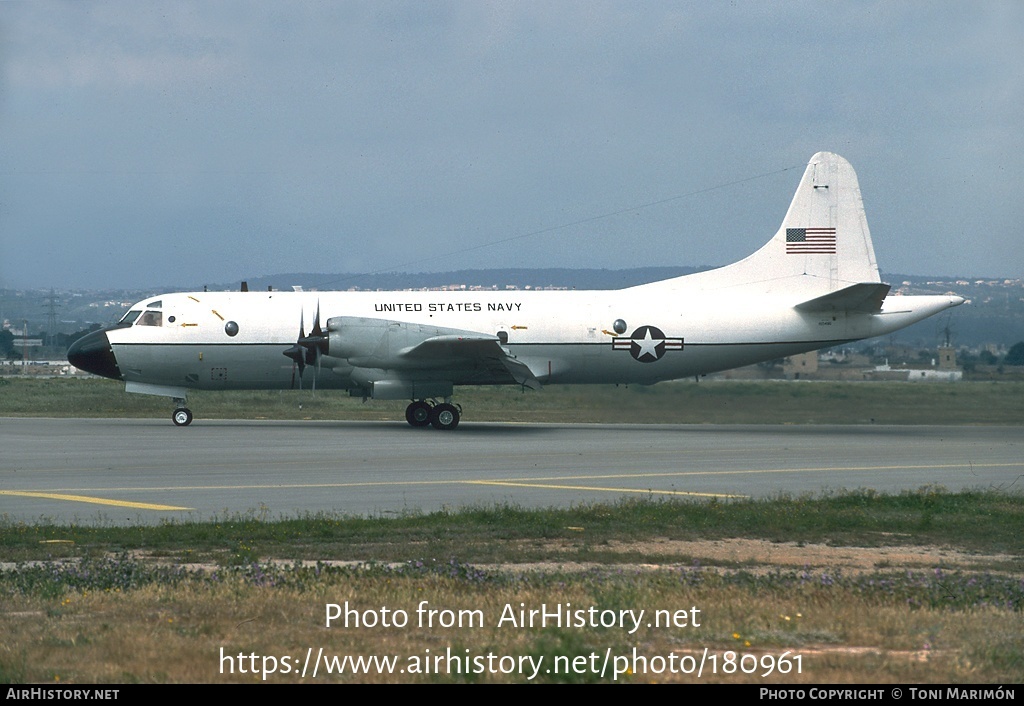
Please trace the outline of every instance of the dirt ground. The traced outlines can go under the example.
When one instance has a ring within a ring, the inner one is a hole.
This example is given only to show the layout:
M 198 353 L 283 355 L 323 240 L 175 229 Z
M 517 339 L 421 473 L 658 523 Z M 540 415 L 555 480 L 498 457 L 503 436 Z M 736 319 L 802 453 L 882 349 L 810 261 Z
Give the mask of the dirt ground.
M 716 566 L 768 570 L 774 568 L 840 569 L 847 573 L 880 569 L 899 569 L 918 570 L 941 567 L 947 570 L 978 570 L 997 564 L 1014 562 L 1020 558 L 1009 555 L 969 553 L 954 549 L 919 546 L 837 547 L 820 544 L 770 542 L 763 540 L 735 539 L 700 541 L 681 541 L 665 539 L 640 542 L 608 542 L 607 550 L 636 555 L 637 561 L 633 564 L 653 569 L 685 563 L 711 567 Z M 559 564 L 560 569 L 572 568 L 572 564 Z M 678 557 L 678 560 L 665 561 L 667 557 Z M 579 568 L 588 568 L 583 564 L 577 564 Z
M 976 571 L 996 570 L 1001 572 L 1024 573 L 1007 567 L 1019 566 L 1020 557 L 1004 554 L 969 553 L 958 549 L 921 546 L 838 547 L 829 545 L 744 539 L 685 541 L 658 538 L 641 542 L 623 542 L 613 540 L 602 546 L 610 552 L 636 557 L 627 566 L 652 570 L 685 566 L 700 566 L 706 569 L 742 569 L 765 572 L 778 569 L 835 570 L 852 573 L 880 570 L 919 570 L 934 569 Z M 538 561 L 540 562 L 496 565 L 474 564 L 480 568 L 501 571 L 582 571 L 610 564 L 566 561 Z M 572 553 L 575 544 L 569 540 L 560 540 L 547 543 L 552 554 L 568 555 Z M 217 568 L 215 563 L 185 563 L 183 568 L 209 570 Z M 325 564 L 357 566 L 364 563 L 357 560 L 325 560 Z M 159 560 L 145 550 L 132 553 L 144 561 Z M 279 562 L 290 565 L 295 562 L 289 560 Z M 313 565 L 316 561 L 308 560 L 302 563 Z

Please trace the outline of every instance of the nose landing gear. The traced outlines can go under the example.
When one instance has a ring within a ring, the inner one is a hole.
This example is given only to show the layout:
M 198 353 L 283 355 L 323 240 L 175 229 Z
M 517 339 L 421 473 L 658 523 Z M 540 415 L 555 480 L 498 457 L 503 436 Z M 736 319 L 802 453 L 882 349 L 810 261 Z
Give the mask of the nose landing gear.
M 185 405 L 185 399 L 175 398 L 176 408 L 172 415 L 172 421 L 177 426 L 189 426 L 193 420 L 193 413 Z

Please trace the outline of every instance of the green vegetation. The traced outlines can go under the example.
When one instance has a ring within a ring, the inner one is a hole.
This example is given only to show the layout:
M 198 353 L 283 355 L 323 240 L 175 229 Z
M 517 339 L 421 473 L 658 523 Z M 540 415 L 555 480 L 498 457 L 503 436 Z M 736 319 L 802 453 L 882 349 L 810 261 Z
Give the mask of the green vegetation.
M 1004 361 L 1006 365 L 1020 366 L 1024 366 L 1024 340 L 1013 345 L 1006 354 Z
M 844 492 L 815 497 L 780 497 L 769 500 L 625 500 L 613 505 L 601 504 L 533 510 L 508 505 L 386 517 L 366 517 L 322 514 L 273 520 L 258 512 L 224 517 L 207 522 L 167 521 L 159 525 L 130 527 L 71 524 L 20 523 L 0 519 L 0 555 L 8 560 L 37 560 L 65 557 L 100 556 L 114 552 L 144 550 L 152 556 L 229 565 L 269 559 L 292 560 L 404 561 L 414 559 L 444 562 L 453 556 L 470 563 L 524 563 L 544 561 L 632 562 L 635 558 L 630 542 L 715 540 L 740 537 L 774 542 L 799 542 L 862 547 L 914 545 L 948 546 L 967 552 L 985 552 L 1024 557 L 1024 496 L 990 491 L 950 493 L 936 487 L 922 490 L 889 496 L 870 491 Z M 658 556 L 654 549 L 645 559 L 676 562 L 677 556 Z
M 808 382 L 684 381 L 649 386 L 550 386 L 536 393 L 511 387 L 460 388 L 456 399 L 466 409 L 465 421 L 624 423 L 857 424 L 1024 424 L 1024 382 L 897 383 L 893 382 Z M 173 405 L 166 398 L 125 393 L 120 382 L 96 379 L 32 379 L 8 378 L 0 396 L 0 416 L 169 417 Z M 198 420 L 228 418 L 404 420 L 405 402 L 364 401 L 336 391 L 297 391 L 193 392 L 188 401 Z
M 868 492 L 741 502 L 650 501 L 535 511 L 504 507 L 394 518 L 314 517 L 269 522 L 256 516 L 222 518 L 219 522 L 124 528 L 8 523 L 0 524 L 0 554 L 15 561 L 0 573 L 0 629 L 5 637 L 0 656 L 0 683 L 252 683 L 265 677 L 238 670 L 240 655 L 257 655 L 256 670 L 274 666 L 266 682 L 526 682 L 523 670 L 468 671 L 447 661 L 428 673 L 391 673 L 377 665 L 358 673 L 321 670 L 317 678 L 284 671 L 280 658 L 322 649 L 329 658 L 391 656 L 406 668 L 429 655 L 531 657 L 549 667 L 611 655 L 619 671 L 536 672 L 534 682 L 646 682 L 818 684 L 930 683 L 985 684 L 1022 682 L 1021 616 L 1024 609 L 1023 496 L 991 492 L 955 493 L 930 488 L 891 497 Z M 510 611 L 567 605 L 600 611 L 646 610 L 647 617 L 634 631 L 588 624 L 523 627 L 499 620 Z M 803 563 L 711 560 L 703 553 L 717 541 L 669 550 L 672 540 L 724 540 L 743 536 L 784 543 Z M 895 564 L 882 552 L 871 565 L 845 568 L 820 559 L 822 547 L 879 546 L 912 548 L 923 560 L 910 566 Z M 652 668 L 672 656 L 680 667 L 706 653 L 719 667 L 702 675 Z M 330 605 L 343 606 L 373 626 L 324 622 Z M 401 628 L 379 624 L 385 608 L 410 620 Z M 674 624 L 651 624 L 655 610 L 677 617 Z M 757 672 L 724 669 L 744 656 Z M 425 606 L 438 611 L 429 621 L 416 612 Z M 774 669 L 782 659 L 790 667 L 785 675 Z

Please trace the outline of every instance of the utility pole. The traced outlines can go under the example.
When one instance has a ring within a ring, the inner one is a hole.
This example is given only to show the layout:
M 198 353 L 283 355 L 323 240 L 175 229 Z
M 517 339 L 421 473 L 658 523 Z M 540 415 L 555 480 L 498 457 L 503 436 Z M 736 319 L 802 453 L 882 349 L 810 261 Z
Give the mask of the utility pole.
M 52 348 L 55 344 L 57 332 L 57 311 L 59 300 L 56 296 L 52 287 L 49 295 L 46 299 L 47 311 L 47 327 L 44 345 Z

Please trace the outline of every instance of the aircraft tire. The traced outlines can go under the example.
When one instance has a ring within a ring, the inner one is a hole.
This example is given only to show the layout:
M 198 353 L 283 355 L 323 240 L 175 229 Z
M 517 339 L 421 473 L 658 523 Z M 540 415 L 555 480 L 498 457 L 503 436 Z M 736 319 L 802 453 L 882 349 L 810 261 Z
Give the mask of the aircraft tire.
M 431 423 L 432 411 L 430 404 L 420 399 L 409 404 L 406 410 L 406 418 L 408 423 L 414 427 L 423 427 L 427 426 Z
M 447 403 L 443 403 L 435 406 L 432 410 L 430 422 L 436 430 L 452 430 L 456 428 L 460 420 L 460 415 L 458 409 L 452 405 Z
M 172 415 L 172 421 L 177 426 L 188 426 L 193 420 L 193 414 L 188 408 L 179 408 L 174 411 Z

